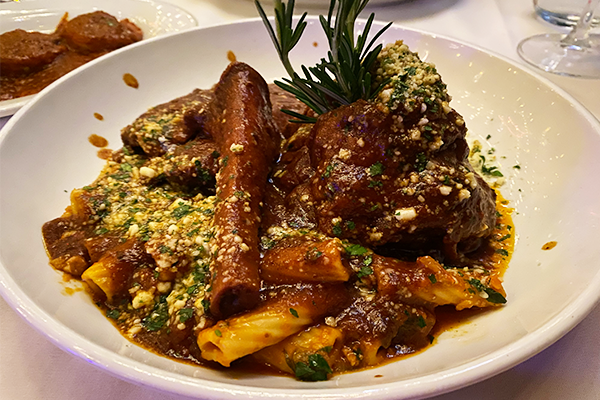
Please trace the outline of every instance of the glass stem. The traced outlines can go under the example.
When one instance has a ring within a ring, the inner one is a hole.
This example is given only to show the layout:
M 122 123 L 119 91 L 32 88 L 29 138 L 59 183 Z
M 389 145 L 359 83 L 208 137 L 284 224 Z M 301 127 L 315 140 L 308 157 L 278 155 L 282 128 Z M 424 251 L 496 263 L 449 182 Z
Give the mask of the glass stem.
M 600 0 L 588 0 L 586 5 L 581 15 L 577 24 L 567 36 L 561 40 L 561 46 L 577 50 L 584 50 L 591 47 L 589 40 L 589 31 L 595 10 L 600 2 Z

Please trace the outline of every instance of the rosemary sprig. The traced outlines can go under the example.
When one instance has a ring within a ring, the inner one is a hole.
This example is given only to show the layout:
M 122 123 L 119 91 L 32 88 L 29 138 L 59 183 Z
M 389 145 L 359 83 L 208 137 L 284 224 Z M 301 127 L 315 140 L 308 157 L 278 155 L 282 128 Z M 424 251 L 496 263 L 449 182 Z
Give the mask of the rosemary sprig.
M 357 17 L 370 0 L 331 0 L 327 17 L 320 15 L 319 20 L 328 40 L 329 48 L 327 58 L 323 58 L 314 67 L 301 66 L 303 77 L 295 72 L 289 59 L 289 54 L 298 42 L 306 26 L 305 18 L 307 13 L 302 15 L 294 28 L 293 23 L 293 12 L 295 0 L 288 0 L 287 5 L 280 0 L 275 0 L 275 30 L 271 24 L 258 0 L 254 0 L 258 11 L 277 50 L 279 56 L 290 78 L 283 78 L 283 82 L 275 81 L 278 86 L 294 95 L 308 106 L 318 115 L 325 113 L 342 105 L 348 105 L 360 99 L 372 99 L 387 83 L 387 80 L 373 87 L 370 69 L 382 48 L 381 44 L 371 49 L 375 42 L 391 25 L 391 22 L 383 28 L 367 43 L 367 39 L 374 19 L 373 12 L 369 17 L 363 31 L 355 41 L 354 28 Z M 293 122 L 316 122 L 315 118 L 309 117 L 287 110 L 281 110 L 298 119 Z

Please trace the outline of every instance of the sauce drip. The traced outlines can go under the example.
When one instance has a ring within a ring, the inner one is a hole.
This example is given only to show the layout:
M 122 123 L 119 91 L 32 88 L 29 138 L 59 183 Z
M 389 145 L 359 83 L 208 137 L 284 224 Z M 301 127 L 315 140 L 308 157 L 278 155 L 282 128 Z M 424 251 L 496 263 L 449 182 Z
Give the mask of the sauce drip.
M 93 146 L 101 148 L 105 147 L 109 144 L 108 143 L 107 139 L 106 139 L 101 136 L 94 134 L 93 134 L 89 136 L 88 140 Z
M 139 83 L 138 81 L 133 75 L 129 73 L 125 73 L 123 76 L 123 80 L 127 86 L 137 89 L 139 87 Z

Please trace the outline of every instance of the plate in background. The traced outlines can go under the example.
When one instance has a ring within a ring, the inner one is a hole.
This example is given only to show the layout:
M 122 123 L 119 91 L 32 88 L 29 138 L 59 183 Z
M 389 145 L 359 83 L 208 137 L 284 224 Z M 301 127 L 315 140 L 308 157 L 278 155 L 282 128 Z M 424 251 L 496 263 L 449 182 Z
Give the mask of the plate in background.
M 133 22 L 142 29 L 145 39 L 168 33 L 177 32 L 197 26 L 197 22 L 193 16 L 180 8 L 171 4 L 159 1 L 149 0 L 103 0 L 99 1 L 89 0 L 21 0 L 17 2 L 3 3 L 0 12 L 0 33 L 20 29 L 49 33 L 54 31 L 64 13 L 68 12 L 71 19 L 79 15 L 95 11 L 104 11 L 112 15 L 119 20 L 127 18 Z M 31 95 L 15 99 L 0 101 L 0 117 L 12 115 L 35 96 Z

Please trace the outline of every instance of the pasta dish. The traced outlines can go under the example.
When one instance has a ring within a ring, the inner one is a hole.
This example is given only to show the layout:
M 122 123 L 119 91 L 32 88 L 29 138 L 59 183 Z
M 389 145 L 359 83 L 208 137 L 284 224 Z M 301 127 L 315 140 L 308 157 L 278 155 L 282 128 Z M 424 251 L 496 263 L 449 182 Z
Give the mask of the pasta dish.
M 114 152 L 94 183 L 71 192 L 71 203 L 61 217 L 48 222 L 41 228 L 51 266 L 81 280 L 94 300 L 127 338 L 170 358 L 211 366 L 263 365 L 308 381 L 328 379 L 332 374 L 374 366 L 426 347 L 435 341 L 436 307 L 449 305 L 457 310 L 500 307 L 506 300 L 501 278 L 515 242 L 509 207 L 471 166 L 464 119 L 451 107 L 447 89 L 434 65 L 423 61 L 399 40 L 380 49 L 370 68 L 374 83 L 382 87 L 369 99 L 360 99 L 319 114 L 279 86 L 269 84 L 248 64 L 232 62 L 212 89 L 196 89 L 184 96 L 150 109 L 121 131 L 123 147 Z M 290 114 L 315 120 L 290 123 Z

